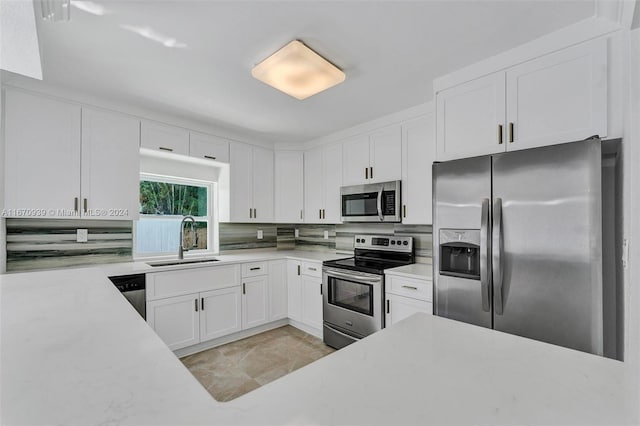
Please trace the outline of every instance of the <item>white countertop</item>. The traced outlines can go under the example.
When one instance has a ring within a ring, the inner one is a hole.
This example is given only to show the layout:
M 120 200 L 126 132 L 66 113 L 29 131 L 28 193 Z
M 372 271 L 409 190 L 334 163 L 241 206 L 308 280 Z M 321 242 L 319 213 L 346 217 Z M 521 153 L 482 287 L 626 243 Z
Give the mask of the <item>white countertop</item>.
M 385 272 L 386 275 L 393 275 L 417 279 L 432 281 L 432 264 L 415 263 L 413 264 L 407 265 L 394 268 L 386 269 Z
M 631 424 L 634 407 L 625 406 L 627 390 L 624 363 L 420 313 L 229 403 L 216 403 L 111 284 L 103 270 L 95 268 L 15 274 L 0 276 L 1 316 L 1 389 L 0 424 L 181 424 L 291 425 L 514 424 Z

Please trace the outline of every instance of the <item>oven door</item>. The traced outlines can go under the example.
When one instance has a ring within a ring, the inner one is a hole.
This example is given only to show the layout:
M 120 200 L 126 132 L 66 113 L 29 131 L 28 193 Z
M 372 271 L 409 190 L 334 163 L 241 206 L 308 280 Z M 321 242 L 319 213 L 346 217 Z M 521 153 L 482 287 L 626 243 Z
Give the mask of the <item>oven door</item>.
M 347 332 L 359 336 L 365 336 L 381 329 L 383 325 L 382 307 L 383 303 L 382 296 L 383 276 L 342 269 L 325 267 L 323 271 L 323 317 L 325 322 Z
M 401 181 L 391 181 L 382 183 L 351 186 L 346 186 L 341 188 L 341 219 L 345 222 L 401 222 L 400 211 L 401 197 L 400 195 Z

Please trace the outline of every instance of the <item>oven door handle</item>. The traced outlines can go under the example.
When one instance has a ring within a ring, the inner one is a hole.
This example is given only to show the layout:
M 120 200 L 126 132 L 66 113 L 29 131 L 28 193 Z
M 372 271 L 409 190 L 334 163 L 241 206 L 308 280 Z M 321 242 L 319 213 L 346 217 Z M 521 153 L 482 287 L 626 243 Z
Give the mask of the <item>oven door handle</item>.
M 383 185 L 381 185 L 378 193 L 377 200 L 377 210 L 378 216 L 380 221 L 384 221 L 384 218 L 382 210 L 382 205 Z
M 326 271 L 327 276 L 332 277 L 339 278 L 343 278 L 347 279 L 351 281 L 372 282 L 380 282 L 382 278 L 374 277 L 365 277 L 354 274 L 347 274 L 339 272 L 333 271 Z

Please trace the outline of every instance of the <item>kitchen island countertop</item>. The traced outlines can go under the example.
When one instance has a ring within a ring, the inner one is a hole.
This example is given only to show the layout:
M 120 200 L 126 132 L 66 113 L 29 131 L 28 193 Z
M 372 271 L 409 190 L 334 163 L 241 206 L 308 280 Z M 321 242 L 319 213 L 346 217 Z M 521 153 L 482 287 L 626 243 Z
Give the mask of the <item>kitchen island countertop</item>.
M 420 313 L 228 403 L 216 402 L 172 353 L 111 284 L 100 268 L 0 275 L 1 317 L 1 424 L 136 424 L 283 425 L 316 424 L 320 425 L 485 424 L 634 424 L 637 407 L 629 401 L 630 383 L 624 363 Z

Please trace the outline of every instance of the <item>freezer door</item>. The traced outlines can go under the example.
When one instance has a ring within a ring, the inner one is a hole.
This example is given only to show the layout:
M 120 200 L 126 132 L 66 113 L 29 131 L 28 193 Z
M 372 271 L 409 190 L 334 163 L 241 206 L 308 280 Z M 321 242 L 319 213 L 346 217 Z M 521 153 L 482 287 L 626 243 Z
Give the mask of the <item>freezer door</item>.
M 492 320 L 490 301 L 491 278 L 489 249 L 491 182 L 491 156 L 437 163 L 433 164 L 433 236 L 434 310 L 436 315 L 491 328 Z
M 494 329 L 579 350 L 601 355 L 603 350 L 602 327 L 602 273 L 601 144 L 599 139 L 495 155 L 493 159 L 493 261 Z

